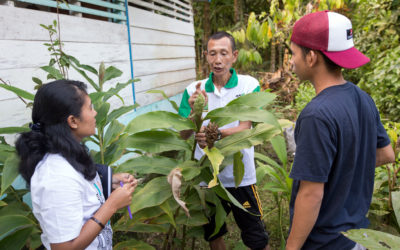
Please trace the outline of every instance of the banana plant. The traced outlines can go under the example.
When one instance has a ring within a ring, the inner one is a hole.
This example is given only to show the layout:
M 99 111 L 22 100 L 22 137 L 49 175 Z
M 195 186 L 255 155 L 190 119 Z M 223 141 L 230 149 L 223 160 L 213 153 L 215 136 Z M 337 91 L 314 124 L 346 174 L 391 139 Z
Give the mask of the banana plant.
M 201 225 L 208 223 L 207 216 L 216 214 L 216 233 L 224 222 L 226 214 L 218 197 L 230 201 L 239 208 L 244 209 L 241 204 L 221 185 L 217 175 L 226 165 L 234 164 L 235 185 L 240 185 L 244 172 L 244 168 L 239 150 L 261 144 L 281 133 L 281 124 L 286 123 L 282 120 L 277 120 L 273 114 L 264 108 L 274 101 L 275 95 L 267 92 L 260 92 L 242 96 L 232 101 L 224 107 L 211 111 L 203 118 L 195 114 L 189 118 L 184 118 L 175 113 L 164 111 L 156 111 L 147 113 L 137 117 L 128 124 L 126 130 L 128 135 L 124 145 L 131 150 L 141 151 L 141 156 L 127 161 L 121 164 L 116 168 L 116 172 L 128 172 L 148 177 L 150 173 L 153 177 L 148 179 L 137 188 L 132 199 L 131 210 L 134 218 L 130 220 L 126 213 L 114 226 L 114 231 L 145 232 L 156 232 L 165 234 L 163 249 L 171 248 L 178 230 L 181 234 L 180 247 L 185 249 L 186 237 L 201 237 Z M 204 120 L 208 120 L 215 126 L 220 127 L 234 121 L 254 121 L 255 127 L 227 137 L 213 143 L 212 147 L 205 147 L 205 154 L 201 159 L 197 160 L 192 157 L 195 143 L 193 137 L 185 140 L 180 137 L 179 131 L 186 130 L 193 130 L 197 131 Z M 169 151 L 179 152 L 178 157 L 172 158 L 162 156 Z M 208 183 L 208 187 L 204 188 L 198 185 L 202 182 Z M 213 203 L 215 207 L 208 207 L 206 203 Z

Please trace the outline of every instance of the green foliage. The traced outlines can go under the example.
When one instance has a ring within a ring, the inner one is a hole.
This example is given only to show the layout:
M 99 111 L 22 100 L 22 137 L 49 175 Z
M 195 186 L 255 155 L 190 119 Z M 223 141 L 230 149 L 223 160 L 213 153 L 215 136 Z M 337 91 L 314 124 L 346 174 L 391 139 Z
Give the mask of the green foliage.
M 11 184 L 14 182 L 18 175 L 18 163 L 19 161 L 16 155 L 15 147 L 10 145 L 4 140 L 0 144 L 0 163 L 1 189 L 0 196 L 3 196 L 0 202 L 0 245 L 2 249 L 19 249 L 25 245 L 33 249 L 37 248 L 40 244 L 37 240 L 40 235 L 41 231 L 35 218 L 29 206 L 23 202 L 22 197 L 26 194 L 27 190 L 16 190 Z M 12 134 L 18 132 L 24 132 L 26 128 L 13 127 L 13 128 L 0 129 L 0 134 Z
M 305 107 L 315 96 L 315 90 L 311 83 L 309 82 L 305 83 L 302 83 L 297 90 L 296 96 L 295 97 L 295 101 L 294 105 L 298 113 L 299 114 Z
M 355 34 L 356 47 L 371 59 L 369 63 L 359 69 L 346 72 L 347 78 L 356 83 L 358 82 L 360 87 L 368 92 L 375 101 L 380 111 L 383 115 L 391 120 L 397 120 L 400 114 L 400 26 L 398 25 L 400 20 L 400 11 L 398 1 L 388 0 L 373 0 L 369 1 L 361 0 L 357 0 L 355 8 L 351 17 Z
M 115 250 L 128 250 L 126 249 L 133 250 L 154 250 L 155 248 L 143 242 L 136 240 L 133 239 L 126 241 L 116 244 L 113 248 Z
M 345 236 L 367 248 L 371 250 L 390 249 L 397 249 L 400 244 L 400 237 L 395 236 L 390 234 L 369 229 L 353 229 L 343 233 Z
M 261 189 L 272 193 L 278 210 L 278 218 L 280 233 L 281 245 L 281 249 L 284 249 L 285 245 L 285 238 L 286 226 L 283 222 L 283 217 L 284 209 L 287 208 L 290 201 L 291 192 L 292 188 L 292 180 L 289 176 L 290 170 L 288 167 L 288 162 L 285 139 L 281 135 L 277 135 L 270 140 L 272 147 L 274 150 L 281 163 L 280 164 L 268 156 L 259 153 L 255 153 L 256 162 L 258 166 L 256 170 L 257 182 L 259 183 L 265 176 L 269 176 L 269 181 Z
M 375 174 L 375 179 L 373 196 L 369 214 L 370 220 L 374 223 L 382 223 L 386 224 L 395 231 L 400 232 L 400 210 L 399 206 L 400 198 L 400 158 L 399 159 L 400 153 L 398 146 L 398 139 L 400 135 L 400 123 L 394 122 L 386 122 L 384 126 L 390 138 L 392 147 L 395 153 L 395 163 L 387 164 L 376 169 Z
M 346 1 L 340 0 L 330 1 L 332 0 L 314 1 L 281 1 L 273 0 L 268 2 L 270 3 L 269 8 L 259 9 L 257 10 L 262 14 L 256 15 L 255 12 L 251 12 L 247 20 L 247 24 L 239 28 L 235 26 L 231 33 L 235 40 L 239 45 L 239 52 L 236 66 L 240 69 L 246 71 L 257 69 L 264 70 L 265 64 L 261 66 L 256 66 L 261 64 L 265 61 L 269 62 L 271 68 L 270 72 L 275 72 L 276 57 L 278 59 L 279 67 L 283 67 L 283 58 L 284 48 L 289 42 L 291 30 L 295 21 L 305 14 L 315 10 L 334 10 L 344 8 Z M 267 53 L 266 49 L 270 49 L 270 54 Z M 264 10 L 269 9 L 268 13 Z
M 160 111 L 144 114 L 131 121 L 127 130 L 131 133 L 124 144 L 130 147 L 141 150 L 146 155 L 127 161 L 119 166 L 115 171 L 122 171 L 135 172 L 139 175 L 153 174 L 147 175 L 144 182 L 133 196 L 132 209 L 134 221 L 129 221 L 126 214 L 117 222 L 116 227 L 118 231 L 130 231 L 138 232 L 145 229 L 152 232 L 167 231 L 164 247 L 174 243 L 169 241 L 179 227 L 186 226 L 190 228 L 208 223 L 205 216 L 209 211 L 206 207 L 206 201 L 213 203 L 216 207 L 210 211 L 216 213 L 217 225 L 221 226 L 225 220 L 226 214 L 217 196 L 230 201 L 240 208 L 244 209 L 240 203 L 221 185 L 217 175 L 227 163 L 235 165 L 234 178 L 237 186 L 243 178 L 244 170 L 240 150 L 262 143 L 272 138 L 281 132 L 281 128 L 276 118 L 270 112 L 271 119 L 261 119 L 257 117 L 265 117 L 265 110 L 259 108 L 272 102 L 274 95 L 267 93 L 253 93 L 235 99 L 225 107 L 214 110 L 204 118 L 200 117 L 200 125 L 206 118 L 225 124 L 233 120 L 247 120 L 251 119 L 262 122 L 251 129 L 240 132 L 224 138 L 216 142 L 212 148 L 204 150 L 206 154 L 199 161 L 193 158 L 194 147 L 196 142 L 190 138 L 186 141 L 179 137 L 175 130 L 191 129 L 196 131 L 197 127 L 189 118 L 183 118 L 165 111 Z M 182 174 L 180 199 L 185 202 L 190 212 L 191 217 L 186 217 L 181 208 L 175 201 L 167 180 L 170 173 L 177 170 Z M 178 157 L 173 159 L 159 156 L 146 156 L 150 154 L 162 154 L 170 150 L 179 151 Z M 202 189 L 197 186 L 202 181 L 208 183 L 209 189 Z M 229 111 L 230 119 L 222 114 Z M 235 107 L 237 112 L 230 112 L 231 107 Z M 251 118 L 247 113 L 251 107 L 252 111 Z M 199 108 L 201 114 L 203 108 Z M 186 241 L 183 236 L 182 242 Z

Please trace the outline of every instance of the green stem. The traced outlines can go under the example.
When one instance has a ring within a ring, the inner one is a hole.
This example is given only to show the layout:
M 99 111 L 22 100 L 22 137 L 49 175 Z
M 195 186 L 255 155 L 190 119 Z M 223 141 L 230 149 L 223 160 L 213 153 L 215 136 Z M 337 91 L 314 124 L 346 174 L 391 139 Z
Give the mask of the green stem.
M 173 225 L 171 224 L 169 228 L 168 232 L 165 239 L 164 240 L 162 249 L 166 250 L 168 245 L 169 239 L 170 234 L 171 234 L 173 229 Z M 174 221 L 179 213 L 179 211 L 181 207 L 179 205 L 178 207 L 174 214 Z M 190 186 L 187 186 L 185 191 L 183 195 L 184 198 L 187 194 L 188 194 Z
M 22 199 L 20 197 L 15 190 L 14 187 L 10 186 L 9 188 L 10 188 L 15 198 L 21 203 L 23 203 Z
M 197 141 L 195 138 L 194 143 L 192 149 L 191 160 L 195 160 L 195 158 L 194 158 L 196 147 Z
M 193 237 L 192 240 L 192 250 L 196 249 L 195 248 L 195 237 Z
M 103 129 L 101 128 L 99 128 L 99 146 L 100 150 L 101 162 L 103 164 L 105 164 L 104 159 L 104 150 L 105 152 L 103 141 Z
M 388 208 L 391 210 L 393 210 L 392 205 L 391 192 L 392 194 L 392 185 L 391 181 L 392 183 L 391 171 L 389 167 L 387 166 L 389 165 L 385 165 L 386 169 L 387 169 L 388 177 L 388 185 L 389 189 L 388 187 L 389 192 L 388 203 Z
M 182 235 L 183 233 L 181 245 L 181 249 L 184 250 L 186 245 L 186 225 L 183 225 L 183 231 Z

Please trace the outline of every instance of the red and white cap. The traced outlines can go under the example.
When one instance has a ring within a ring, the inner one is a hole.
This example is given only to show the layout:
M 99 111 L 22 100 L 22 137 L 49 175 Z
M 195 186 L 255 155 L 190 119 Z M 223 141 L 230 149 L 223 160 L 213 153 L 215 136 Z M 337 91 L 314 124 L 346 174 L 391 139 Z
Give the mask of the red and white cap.
M 325 11 L 321 11 L 306 15 L 297 21 L 294 26 L 291 41 L 301 46 L 320 51 L 336 64 L 344 68 L 357 68 L 369 62 L 371 60 L 354 47 L 352 25 L 350 20 L 343 15 L 333 12 Z

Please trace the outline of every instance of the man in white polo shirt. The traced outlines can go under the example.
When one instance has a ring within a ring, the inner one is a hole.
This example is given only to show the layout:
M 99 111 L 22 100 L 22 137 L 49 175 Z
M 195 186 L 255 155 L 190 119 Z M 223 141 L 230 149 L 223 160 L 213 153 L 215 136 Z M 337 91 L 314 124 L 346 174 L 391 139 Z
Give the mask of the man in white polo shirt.
M 206 97 L 208 108 L 207 112 L 218 108 L 223 107 L 231 101 L 243 95 L 254 92 L 258 92 L 260 89 L 258 81 L 253 77 L 246 75 L 238 75 L 232 67 L 237 58 L 238 52 L 235 47 L 235 41 L 231 35 L 223 31 L 213 34 L 209 39 L 207 45 L 206 57 L 211 69 L 211 73 L 208 79 L 194 82 L 186 88 L 179 109 L 179 114 L 184 117 L 188 117 L 192 110 L 195 99 L 201 94 Z M 235 187 L 232 165 L 225 167 L 218 177 L 226 189 L 249 211 L 255 215 L 245 212 L 234 205 L 221 199 L 221 201 L 227 213 L 232 211 L 237 224 L 241 230 L 242 239 L 245 245 L 252 249 L 268 249 L 268 235 L 265 230 L 265 226 L 262 220 L 262 209 L 255 185 L 256 181 L 256 177 L 254 159 L 254 147 L 242 150 L 245 171 L 243 179 L 238 188 Z M 210 242 L 211 249 L 225 249 L 224 241 L 222 237 L 227 231 L 225 223 L 216 235 L 209 237 L 213 234 L 215 227 L 215 218 L 209 218 L 210 223 L 204 226 L 205 235 L 205 239 Z M 247 129 L 251 129 L 251 121 L 236 121 L 219 128 L 219 139 Z M 198 143 L 195 154 L 195 159 L 200 159 L 204 154 L 203 149 L 206 145 L 206 140 L 205 133 L 201 132 L 196 134 L 196 138 Z M 209 121 L 204 121 L 203 128 L 207 125 Z

